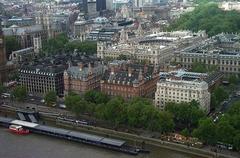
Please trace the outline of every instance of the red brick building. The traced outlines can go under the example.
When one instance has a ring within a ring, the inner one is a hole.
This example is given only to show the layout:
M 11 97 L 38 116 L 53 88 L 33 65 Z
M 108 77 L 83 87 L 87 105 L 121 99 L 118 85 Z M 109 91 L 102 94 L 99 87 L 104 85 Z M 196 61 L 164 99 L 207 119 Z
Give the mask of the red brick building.
M 101 88 L 101 92 L 111 96 L 122 96 L 123 98 L 128 99 L 139 96 L 146 97 L 153 97 L 156 90 L 156 86 L 157 82 L 159 79 L 159 72 L 157 67 L 150 66 L 132 65 L 127 65 L 129 66 L 124 65 L 121 70 L 117 69 L 118 71 L 112 67 L 108 72 L 105 72 L 104 76 L 102 79 L 100 84 Z
M 85 65 L 82 61 L 78 66 L 70 66 L 64 73 L 64 94 L 69 94 L 67 93 L 71 91 L 80 94 L 82 94 L 90 90 L 96 89 L 100 89 L 100 81 L 104 73 L 104 66 L 101 64 L 97 62 L 91 63 L 85 63 Z

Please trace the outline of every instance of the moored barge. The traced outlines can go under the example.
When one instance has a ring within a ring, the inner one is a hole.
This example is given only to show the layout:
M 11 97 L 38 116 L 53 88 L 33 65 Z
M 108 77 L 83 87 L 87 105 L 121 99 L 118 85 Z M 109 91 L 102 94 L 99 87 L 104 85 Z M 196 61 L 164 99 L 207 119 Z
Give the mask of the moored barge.
M 126 144 L 126 141 L 116 139 L 108 138 L 91 134 L 80 132 L 59 128 L 42 125 L 35 123 L 28 122 L 9 118 L 0 117 L 0 125 L 7 127 L 11 126 L 12 125 L 21 126 L 25 129 L 29 130 L 30 132 L 40 134 L 57 137 L 60 138 L 74 141 L 86 144 L 88 144 L 117 151 L 122 152 L 133 155 L 136 155 L 142 150 L 135 147 Z

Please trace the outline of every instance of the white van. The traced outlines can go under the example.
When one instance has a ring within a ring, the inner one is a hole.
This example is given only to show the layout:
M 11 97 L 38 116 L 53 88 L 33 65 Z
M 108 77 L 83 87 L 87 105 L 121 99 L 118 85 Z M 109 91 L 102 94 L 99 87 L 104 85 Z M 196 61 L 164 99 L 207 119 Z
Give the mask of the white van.
M 66 105 L 64 104 L 59 104 L 59 108 L 66 109 Z

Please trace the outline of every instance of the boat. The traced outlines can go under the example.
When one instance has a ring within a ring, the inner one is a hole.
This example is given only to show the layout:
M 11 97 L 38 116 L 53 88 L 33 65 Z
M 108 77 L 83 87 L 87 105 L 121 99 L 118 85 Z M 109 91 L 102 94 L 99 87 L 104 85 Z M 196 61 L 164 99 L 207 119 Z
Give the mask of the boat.
M 10 125 L 9 128 L 10 131 L 17 134 L 29 134 L 29 130 L 25 129 L 21 126 L 19 125 Z

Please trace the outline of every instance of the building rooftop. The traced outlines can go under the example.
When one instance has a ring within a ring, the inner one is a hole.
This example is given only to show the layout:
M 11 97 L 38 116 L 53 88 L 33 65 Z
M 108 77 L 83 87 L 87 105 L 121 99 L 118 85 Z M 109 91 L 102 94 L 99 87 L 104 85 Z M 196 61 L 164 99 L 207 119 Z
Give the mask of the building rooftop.
M 137 65 L 133 65 L 133 64 L 128 66 L 128 70 L 121 70 L 116 72 L 112 70 L 110 71 L 105 72 L 104 76 L 103 76 L 102 80 L 107 82 L 110 83 L 118 84 L 129 85 L 131 86 L 135 84 L 139 84 L 142 81 L 147 81 L 152 79 L 156 76 L 154 73 L 154 69 L 152 66 L 148 66 L 146 72 L 144 72 L 144 66 Z
M 100 75 L 104 73 L 104 65 L 98 64 L 93 64 L 89 63 L 88 66 L 84 65 L 82 67 L 78 66 L 72 66 L 67 69 L 66 72 L 71 78 L 80 79 L 84 79 L 88 77 L 88 76 L 92 74 L 96 75 Z
M 32 74 L 36 74 L 50 76 L 54 76 L 60 73 L 63 73 L 64 69 L 64 67 L 62 66 L 48 66 L 40 65 L 37 65 L 33 66 L 22 66 L 19 70 L 19 72 L 23 73 Z

